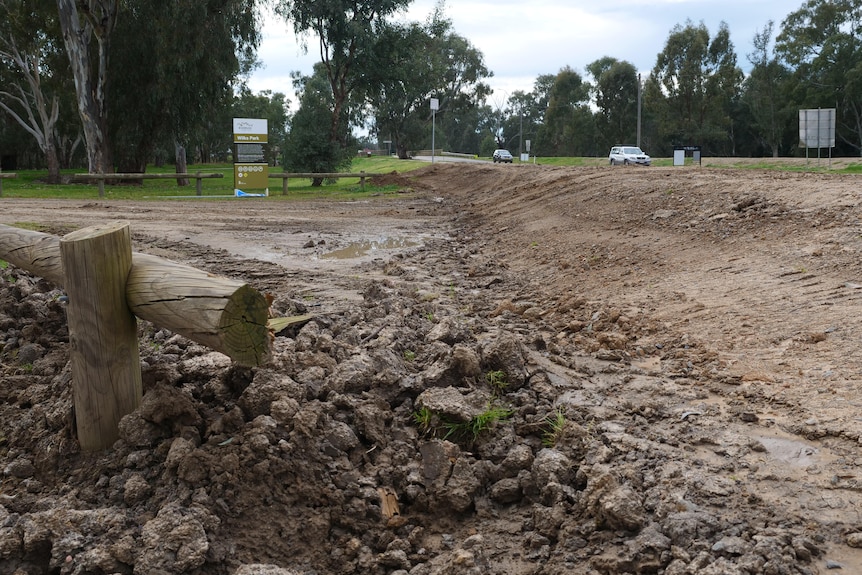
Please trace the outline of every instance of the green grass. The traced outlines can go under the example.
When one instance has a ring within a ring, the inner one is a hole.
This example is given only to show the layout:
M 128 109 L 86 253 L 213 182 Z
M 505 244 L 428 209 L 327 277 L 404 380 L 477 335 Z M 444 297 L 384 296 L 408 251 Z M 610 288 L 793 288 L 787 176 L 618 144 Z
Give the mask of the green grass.
M 282 196 L 282 179 L 270 179 L 270 196 L 266 201 L 302 199 L 357 199 L 398 193 L 399 185 L 374 186 L 366 182 L 365 190 L 361 189 L 359 178 L 340 178 L 320 187 L 313 187 L 310 179 L 290 179 L 288 196 Z M 18 178 L 3 180 L 3 198 L 32 198 L 99 199 L 97 184 L 75 184 L 50 185 L 44 182 L 45 170 L 17 170 Z M 141 184 L 105 185 L 105 200 L 142 199 L 164 199 L 171 196 L 186 196 L 197 197 L 195 180 L 190 180 L 190 185 L 181 187 L 172 179 L 144 180 Z M 188 173 L 222 173 L 223 178 L 202 179 L 202 196 L 233 196 L 233 164 L 196 164 L 188 166 Z M 384 157 L 355 158 L 348 172 L 365 172 L 372 174 L 383 174 L 395 171 L 402 174 L 424 166 L 425 162 Z M 147 167 L 147 173 L 174 173 L 173 166 L 155 167 Z M 85 173 L 85 169 L 63 170 L 63 176 Z M 282 172 L 282 167 L 271 167 L 270 172 Z M 239 199 L 235 201 L 254 201 L 262 198 Z
M 545 423 L 546 425 L 542 438 L 542 442 L 545 447 L 554 448 L 561 438 L 566 426 L 567 422 L 565 415 L 561 408 L 557 408 L 552 415 L 547 416 Z
M 359 178 L 341 178 L 318 187 L 312 186 L 309 179 L 290 179 L 288 195 L 282 195 L 282 180 L 270 179 L 270 197 L 263 201 L 283 201 L 317 199 L 351 200 L 393 195 L 404 191 L 402 185 L 373 186 L 366 182 L 365 190 L 361 189 Z M 99 200 L 97 184 L 73 184 L 49 185 L 44 182 L 45 170 L 19 170 L 17 179 L 3 179 L 3 198 L 60 198 L 80 200 Z M 833 173 L 862 174 L 862 162 L 848 162 L 846 158 L 840 160 L 835 158 L 831 167 L 826 159 L 810 159 L 807 163 L 804 158 L 716 159 L 705 157 L 702 163 L 703 168 L 763 169 L 787 171 L 828 171 Z M 165 199 L 171 196 L 187 196 L 197 199 L 195 181 L 191 180 L 189 186 L 179 187 L 173 179 L 143 181 L 141 185 L 109 185 L 105 187 L 105 200 L 142 199 Z M 425 161 L 399 159 L 387 156 L 355 157 L 348 172 L 366 172 L 370 174 L 386 174 L 397 172 L 409 178 L 409 172 L 428 165 Z M 188 172 L 221 173 L 224 177 L 202 180 L 202 195 L 211 197 L 220 196 L 233 196 L 233 164 L 217 164 L 197 164 L 188 166 Z M 550 166 L 590 167 L 607 166 L 607 157 L 539 157 L 534 160 L 537 165 Z M 672 158 L 653 158 L 653 167 L 672 167 Z M 173 166 L 148 167 L 147 173 L 173 173 Z M 63 171 L 64 176 L 70 176 L 87 170 L 78 169 Z M 263 198 L 249 199 L 238 198 L 234 201 L 261 201 Z M 272 167 L 270 171 L 281 172 L 282 167 Z M 687 157 L 686 166 L 693 165 L 692 159 Z
M 446 432 L 444 440 L 451 438 L 457 441 L 462 440 L 466 440 L 471 443 L 476 441 L 481 434 L 488 431 L 498 422 L 508 419 L 515 411 L 495 405 L 489 404 L 486 410 L 472 418 L 469 422 L 457 422 L 444 421 L 443 426 Z

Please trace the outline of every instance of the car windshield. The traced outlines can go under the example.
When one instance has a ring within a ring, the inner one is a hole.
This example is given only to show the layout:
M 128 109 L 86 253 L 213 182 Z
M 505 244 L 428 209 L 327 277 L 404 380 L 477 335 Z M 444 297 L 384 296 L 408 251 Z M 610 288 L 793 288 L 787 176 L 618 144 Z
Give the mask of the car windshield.
M 638 155 L 643 154 L 642 150 L 640 148 L 636 147 L 625 147 L 627 148 L 623 148 L 623 153 L 628 154 L 633 154 Z

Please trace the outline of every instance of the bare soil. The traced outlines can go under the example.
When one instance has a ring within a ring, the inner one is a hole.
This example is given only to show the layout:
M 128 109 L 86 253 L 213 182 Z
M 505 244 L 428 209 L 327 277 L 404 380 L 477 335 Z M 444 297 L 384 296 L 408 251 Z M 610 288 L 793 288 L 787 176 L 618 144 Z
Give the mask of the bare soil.
M 413 574 L 791 574 L 862 571 L 862 261 L 862 213 L 859 176 L 713 168 L 576 168 L 438 163 L 408 174 L 380 177 L 401 186 L 401 193 L 348 202 L 275 202 L 255 199 L 91 202 L 2 199 L 0 224 L 37 224 L 57 235 L 105 221 L 129 220 L 135 249 L 243 280 L 274 297 L 274 315 L 314 314 L 312 320 L 277 335 L 273 362 L 255 369 L 232 365 L 225 356 L 145 322 L 139 324 L 145 397 L 140 408 L 123 419 L 116 445 L 103 453 L 81 453 L 74 436 L 65 306 L 58 288 L 11 265 L 0 272 L 0 574 Z

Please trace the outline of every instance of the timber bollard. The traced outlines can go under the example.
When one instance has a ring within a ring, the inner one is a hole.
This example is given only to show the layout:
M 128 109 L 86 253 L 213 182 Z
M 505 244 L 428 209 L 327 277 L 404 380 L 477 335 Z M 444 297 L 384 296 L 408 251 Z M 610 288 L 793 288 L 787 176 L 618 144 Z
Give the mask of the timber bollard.
M 78 436 L 83 451 L 94 451 L 110 447 L 117 440 L 119 419 L 136 409 L 142 398 L 142 388 L 135 315 L 225 354 L 238 363 L 251 366 L 261 365 L 270 359 L 273 334 L 268 326 L 269 303 L 263 295 L 241 281 L 220 277 L 159 257 L 132 252 L 128 221 L 81 229 L 62 238 L 0 224 L 0 257 L 8 262 L 65 288 L 69 298 L 67 313 L 70 336 L 70 352 Z
M 65 273 L 65 289 L 68 296 L 67 315 L 69 330 L 70 353 L 77 432 L 82 451 L 96 451 L 111 447 L 118 438 L 118 423 L 122 417 L 132 412 L 139 406 L 142 396 L 142 380 L 138 347 L 136 318 L 126 303 L 126 281 L 132 266 L 131 242 L 128 222 L 116 222 L 111 224 L 80 229 L 65 236 L 60 240 L 61 263 Z

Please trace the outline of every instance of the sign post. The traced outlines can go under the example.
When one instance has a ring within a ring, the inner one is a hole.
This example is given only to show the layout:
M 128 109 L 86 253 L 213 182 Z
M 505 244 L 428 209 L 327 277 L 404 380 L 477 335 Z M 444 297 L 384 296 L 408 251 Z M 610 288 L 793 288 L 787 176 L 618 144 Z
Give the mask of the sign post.
M 436 98 L 430 98 L 430 105 L 432 112 L 432 163 L 434 163 L 434 156 L 436 155 L 435 148 L 435 132 L 436 116 L 436 112 L 439 108 L 439 100 Z
M 268 124 L 266 119 L 233 118 L 234 165 L 234 187 L 236 196 L 259 196 L 268 195 L 269 166 L 266 160 L 266 148 L 268 144 Z M 264 194 L 256 193 L 250 194 L 246 190 L 266 190 Z
M 808 148 L 818 148 L 818 166 L 820 161 L 821 149 L 825 147 L 829 149 L 829 164 L 831 168 L 831 152 L 835 144 L 836 116 L 836 109 L 799 109 L 799 136 L 800 144 L 806 147 L 806 165 L 808 161 Z

